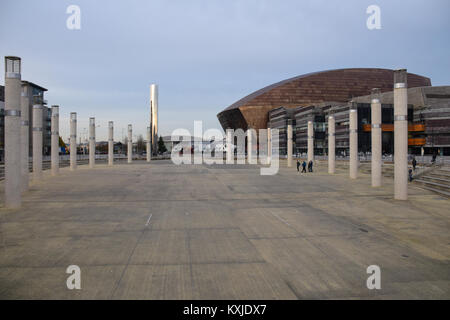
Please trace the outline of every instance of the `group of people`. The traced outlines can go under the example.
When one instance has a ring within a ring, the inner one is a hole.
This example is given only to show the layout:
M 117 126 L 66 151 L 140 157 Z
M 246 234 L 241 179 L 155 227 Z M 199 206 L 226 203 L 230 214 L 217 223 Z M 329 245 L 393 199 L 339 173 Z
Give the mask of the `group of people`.
M 308 167 L 308 172 L 313 172 L 313 161 L 309 161 L 308 164 L 304 160 L 301 164 L 299 160 L 297 160 L 297 172 L 300 172 L 300 165 L 302 166 L 302 170 L 301 173 L 306 173 L 306 167 Z

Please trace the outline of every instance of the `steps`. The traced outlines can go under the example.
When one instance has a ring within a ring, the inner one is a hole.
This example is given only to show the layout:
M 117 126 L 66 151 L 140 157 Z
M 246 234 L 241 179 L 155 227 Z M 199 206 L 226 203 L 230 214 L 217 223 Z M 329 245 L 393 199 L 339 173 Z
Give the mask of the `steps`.
M 434 192 L 442 196 L 450 198 L 450 166 L 444 166 L 442 167 L 438 167 L 431 171 L 425 173 L 413 181 L 418 184 L 424 189 Z

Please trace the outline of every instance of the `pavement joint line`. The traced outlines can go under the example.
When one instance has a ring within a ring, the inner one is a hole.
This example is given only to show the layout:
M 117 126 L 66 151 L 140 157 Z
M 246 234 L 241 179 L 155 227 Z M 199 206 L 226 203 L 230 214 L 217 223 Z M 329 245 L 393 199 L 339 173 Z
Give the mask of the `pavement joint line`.
M 143 237 L 145 233 L 146 229 L 144 228 L 141 232 L 141 233 L 136 242 L 134 247 L 131 252 L 128 258 L 127 263 L 123 269 L 120 277 L 113 289 L 109 298 L 110 299 L 112 299 L 121 282 L 130 263 L 132 257 L 138 245 Z
M 80 268 L 87 267 L 87 268 L 102 267 L 120 267 L 122 266 L 126 268 L 132 266 L 187 266 L 194 265 L 192 266 L 201 265 L 231 265 L 254 264 L 268 264 L 268 262 L 264 260 L 251 260 L 247 261 L 210 261 L 196 262 L 188 263 L 190 262 L 182 263 L 131 263 L 127 264 L 123 263 L 99 264 L 79 264 Z M 67 268 L 66 264 L 63 265 L 55 264 L 54 265 L 44 266 L 20 266 L 12 265 L 0 266 L 0 269 L 24 269 L 33 268 L 46 269 L 63 268 Z
M 145 226 L 148 226 L 152 217 L 152 214 L 150 214 L 146 223 Z
M 272 212 L 272 210 L 269 210 L 270 213 L 278 219 L 287 225 L 291 227 L 292 227 L 292 225 L 284 219 L 277 215 L 276 213 Z

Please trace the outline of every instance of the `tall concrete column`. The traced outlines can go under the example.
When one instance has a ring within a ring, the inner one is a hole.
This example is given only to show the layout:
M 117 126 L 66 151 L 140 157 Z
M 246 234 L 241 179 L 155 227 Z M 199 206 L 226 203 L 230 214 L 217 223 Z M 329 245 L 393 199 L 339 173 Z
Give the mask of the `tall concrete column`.
M 90 168 L 94 168 L 95 164 L 95 151 L 96 147 L 95 126 L 95 119 L 96 118 L 92 117 L 89 120 L 89 166 Z
M 349 143 L 350 151 L 349 149 L 350 154 L 349 173 L 351 179 L 356 179 L 358 174 L 358 141 L 357 118 L 358 120 L 357 113 L 357 103 L 352 102 L 349 114 Z
M 77 145 L 76 141 L 77 135 L 77 114 L 73 111 L 70 115 L 70 170 L 72 171 L 76 169 L 77 167 Z
M 150 89 L 150 107 L 151 129 L 151 134 L 152 148 L 154 152 L 157 152 L 157 146 L 158 140 L 157 142 L 158 130 L 158 85 L 156 84 L 151 84 Z
M 402 69 L 394 71 L 394 175 L 395 193 L 394 198 L 398 200 L 407 200 L 408 196 L 408 162 L 407 158 L 408 152 L 408 132 L 407 109 L 408 98 L 407 95 L 407 73 L 406 69 Z
M 372 187 L 380 187 L 382 182 L 382 126 L 381 128 L 382 120 L 382 114 L 380 98 L 380 89 L 376 88 L 372 89 L 371 110 L 371 173 Z
M 21 155 L 21 129 L 20 129 L 21 115 L 21 58 L 6 56 L 5 60 L 5 146 L 4 148 L 5 152 L 5 206 L 9 208 L 17 208 L 21 206 Z
M 108 126 L 109 133 L 108 142 L 108 165 L 112 166 L 114 161 L 114 134 L 113 121 L 109 121 Z
M 268 147 L 267 154 L 267 163 L 269 164 L 271 163 L 272 149 L 272 138 L 271 127 L 268 127 L 267 130 L 267 149 Z
M 293 149 L 293 135 L 292 120 L 288 120 L 287 129 L 287 165 L 288 167 L 292 167 Z
M 40 96 L 38 97 L 34 97 L 33 108 L 33 141 L 32 145 L 33 153 L 33 181 L 40 181 L 42 178 L 42 164 L 43 142 L 43 100 Z
M 328 173 L 330 174 L 334 174 L 335 172 L 335 117 L 331 114 L 328 118 Z
M 21 102 L 21 156 L 21 167 L 22 179 L 21 183 L 22 191 L 27 191 L 29 187 L 29 103 L 29 87 L 26 83 L 22 85 Z
M 227 129 L 226 132 L 226 163 L 229 164 L 233 164 L 234 162 L 233 141 L 233 129 Z
M 308 162 L 310 161 L 314 161 L 314 130 L 313 123 L 312 121 L 308 121 L 307 132 L 308 141 L 307 142 L 307 158 Z
M 130 123 L 128 126 L 128 147 L 127 151 L 128 157 L 128 163 L 131 163 L 132 161 L 132 126 Z
M 146 152 L 147 162 L 150 162 L 151 160 L 151 127 L 147 127 L 147 133 L 146 148 Z
M 256 143 L 256 137 L 255 130 L 251 128 L 248 128 L 247 133 L 247 159 L 249 164 L 255 164 L 256 162 L 256 156 L 253 151 L 253 144 Z
M 59 172 L 59 106 L 54 105 L 53 107 L 52 105 L 51 124 L 51 172 L 53 176 L 57 175 Z

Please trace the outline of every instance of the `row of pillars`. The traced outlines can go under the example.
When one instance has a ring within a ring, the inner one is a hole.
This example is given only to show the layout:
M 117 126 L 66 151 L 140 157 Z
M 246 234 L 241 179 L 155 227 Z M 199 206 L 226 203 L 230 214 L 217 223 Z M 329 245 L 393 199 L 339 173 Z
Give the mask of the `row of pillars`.
M 76 159 L 77 155 L 76 149 L 77 129 L 77 114 L 73 111 L 70 116 L 70 168 L 72 171 L 76 169 L 77 165 Z M 94 169 L 95 163 L 95 148 L 96 144 L 95 129 L 95 118 L 91 117 L 89 120 L 89 167 Z M 114 126 L 113 121 L 109 121 L 108 126 L 108 165 L 112 166 L 114 162 Z M 132 164 L 132 125 L 128 124 L 127 151 L 127 162 Z M 151 162 L 151 143 L 150 139 L 151 133 L 151 128 L 147 126 L 147 140 L 146 142 L 147 162 Z M 52 149 L 53 151 L 53 144 Z
M 29 185 L 29 97 L 28 86 L 22 86 L 21 75 L 21 58 L 8 56 L 5 59 L 5 191 L 5 207 L 10 208 L 17 208 L 21 206 L 22 192 L 28 191 Z M 33 119 L 32 128 L 33 145 L 32 153 L 33 181 L 40 181 L 42 177 L 43 118 L 43 108 L 44 102 L 41 97 L 34 97 L 32 112 Z M 51 174 L 55 177 L 59 172 L 59 105 L 51 108 L 52 112 L 51 121 Z M 77 114 L 73 111 L 70 115 L 70 170 L 74 171 L 77 167 L 77 146 L 76 142 L 77 134 Z M 95 164 L 95 118 L 89 118 L 89 167 L 93 168 Z M 108 125 L 109 129 L 108 150 L 108 164 L 113 165 L 114 155 L 113 124 L 111 120 Z M 128 163 L 132 163 L 132 128 L 131 123 L 128 127 Z M 147 162 L 151 161 L 151 145 L 150 140 L 151 128 L 147 126 Z
M 394 72 L 394 151 L 395 155 L 394 160 L 394 198 L 398 200 L 407 200 L 408 196 L 408 163 L 407 159 L 408 151 L 407 93 L 407 69 L 401 69 Z M 382 113 L 380 97 L 380 89 L 374 88 L 371 95 L 371 133 L 372 149 L 371 172 L 371 183 L 373 187 L 380 187 L 382 183 Z M 357 104 L 352 102 L 349 112 L 349 146 L 350 150 L 349 171 L 349 175 L 351 179 L 356 179 L 358 175 L 358 123 Z M 335 174 L 335 117 L 331 114 L 328 118 L 328 174 Z M 307 128 L 307 161 L 314 161 L 314 127 L 312 121 L 308 121 Z M 287 125 L 287 166 L 292 168 L 293 158 L 293 132 L 292 123 L 289 121 Z M 248 162 L 253 164 L 252 153 L 252 136 L 250 133 L 247 138 L 248 142 Z M 271 150 L 270 140 L 270 128 L 268 128 L 268 150 L 269 154 Z
M 407 107 L 408 100 L 407 93 L 407 69 L 401 69 L 394 72 L 394 198 L 398 200 L 408 200 L 408 130 Z M 382 184 L 382 111 L 380 97 L 380 89 L 374 88 L 371 95 L 371 183 L 372 187 L 380 187 Z M 350 161 L 349 174 L 351 179 L 356 179 L 358 172 L 358 151 L 357 104 L 353 102 L 350 111 L 349 119 Z M 328 159 L 329 173 L 333 174 L 335 171 L 335 118 L 331 115 L 328 120 L 329 143 L 328 147 L 329 155 Z

